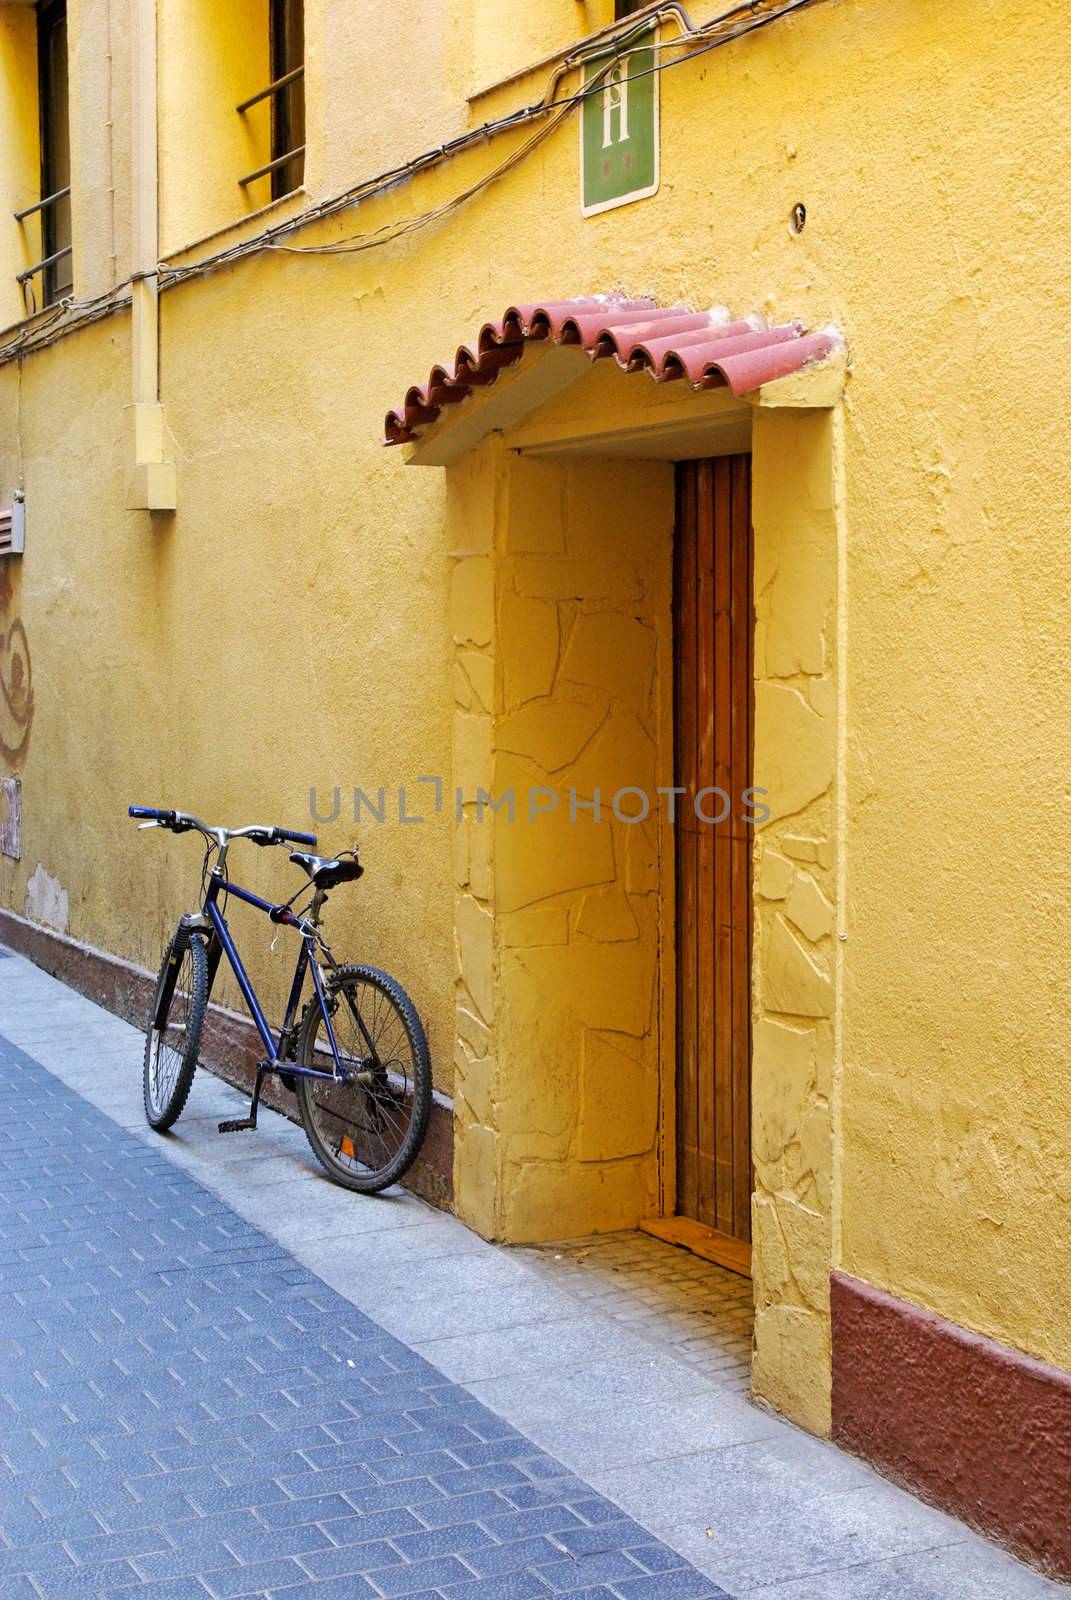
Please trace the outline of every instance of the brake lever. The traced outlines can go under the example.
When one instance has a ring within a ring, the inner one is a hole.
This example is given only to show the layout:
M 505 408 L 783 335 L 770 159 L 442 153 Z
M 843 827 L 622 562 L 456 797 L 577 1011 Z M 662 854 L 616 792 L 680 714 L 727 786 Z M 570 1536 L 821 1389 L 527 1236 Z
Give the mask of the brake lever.
M 159 827 L 163 825 L 157 818 L 149 821 L 143 822 L 138 824 L 138 831 L 143 831 L 147 829 Z

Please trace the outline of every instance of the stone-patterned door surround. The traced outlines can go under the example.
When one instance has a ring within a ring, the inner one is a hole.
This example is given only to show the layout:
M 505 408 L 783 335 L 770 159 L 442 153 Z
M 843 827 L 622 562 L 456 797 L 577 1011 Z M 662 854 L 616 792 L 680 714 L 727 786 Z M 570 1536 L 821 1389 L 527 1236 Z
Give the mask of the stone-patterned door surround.
M 838 953 L 838 650 L 842 649 L 837 472 L 841 380 L 819 370 L 769 386 L 744 407 L 718 392 L 681 401 L 603 366 L 507 429 L 467 443 L 446 471 L 453 649 L 457 995 L 454 1180 L 459 1214 L 485 1236 L 525 1243 L 625 1228 L 674 1208 L 674 843 L 663 790 L 673 781 L 671 602 L 675 459 L 751 447 L 755 541 L 755 784 L 767 791 L 770 819 L 756 831 L 754 863 L 753 1061 L 755 1392 L 818 1433 L 829 1430 L 829 1277 L 835 1221 L 833 1137 L 836 1113 Z

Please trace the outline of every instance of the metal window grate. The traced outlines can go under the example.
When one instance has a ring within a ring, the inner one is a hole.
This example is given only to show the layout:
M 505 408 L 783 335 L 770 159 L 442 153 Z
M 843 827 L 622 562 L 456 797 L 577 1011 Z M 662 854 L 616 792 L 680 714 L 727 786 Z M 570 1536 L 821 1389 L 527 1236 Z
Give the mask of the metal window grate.
M 243 114 L 255 105 L 270 96 L 276 95 L 293 83 L 304 76 L 304 65 L 299 65 L 276 79 L 266 87 L 239 104 L 236 108 L 237 114 Z
M 27 269 L 17 275 L 16 280 L 19 284 L 25 284 L 38 274 L 50 268 L 57 263 L 72 255 L 72 246 L 65 246 L 45 257 Z
M 304 179 L 305 133 L 303 0 L 269 0 L 269 51 L 272 82 L 237 105 L 236 112 L 242 116 L 267 100 L 270 108 L 270 159 L 237 180 L 244 189 L 262 178 L 270 178 L 272 199 L 277 199 L 301 187 Z
M 304 156 L 305 146 L 301 145 L 294 150 L 286 152 L 239 179 L 239 184 L 244 187 L 265 176 L 282 168 L 288 163 Z
M 14 220 L 20 224 L 33 214 L 43 211 L 71 195 L 71 186 L 67 185 L 18 212 L 14 213 Z
M 41 164 L 41 200 L 29 213 L 40 216 L 40 260 L 17 278 L 29 300 L 28 283 L 40 274 L 41 300 L 46 306 L 58 302 L 73 290 L 71 174 L 67 8 L 66 0 L 39 0 L 36 7 Z

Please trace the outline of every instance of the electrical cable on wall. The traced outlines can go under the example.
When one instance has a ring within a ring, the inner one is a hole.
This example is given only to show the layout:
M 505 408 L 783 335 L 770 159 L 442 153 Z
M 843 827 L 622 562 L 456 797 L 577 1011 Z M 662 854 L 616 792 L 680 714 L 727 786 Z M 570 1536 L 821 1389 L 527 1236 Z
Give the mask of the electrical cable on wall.
M 548 111 L 560 108 L 558 115 L 497 167 L 460 193 L 433 210 L 402 222 L 388 233 L 386 225 L 370 234 L 357 235 L 325 245 L 295 246 L 266 242 L 261 248 L 297 254 L 325 255 L 355 253 L 383 245 L 438 219 L 464 203 L 516 165 L 554 131 L 567 114 L 583 101 L 600 91 L 605 75 L 631 54 L 679 48 L 687 45 L 693 36 L 689 34 L 670 41 L 656 42 L 647 41 L 637 48 L 616 51 L 601 70 L 585 83 L 584 88 L 572 95 L 548 102 L 542 109 Z M 662 72 L 684 61 L 688 61 L 794 11 L 815 4 L 818 0 L 789 0 L 776 13 L 735 31 L 729 36 L 709 40 L 685 55 L 629 75 L 630 84 Z M 652 16 L 640 18 L 640 26 L 630 31 L 626 38 L 649 27 Z M 758 0 L 738 9 L 754 14 Z M 534 114 L 531 107 L 523 115 Z
M 263 251 L 302 255 L 344 255 L 379 248 L 441 219 L 490 186 L 550 137 L 577 106 L 601 90 L 603 77 L 631 52 L 629 42 L 664 18 L 674 18 L 683 31 L 673 40 L 648 42 L 635 48 L 644 52 L 677 50 L 684 52 L 632 75 L 633 82 L 687 62 L 824 0 L 747 0 L 699 27 L 692 24 L 683 6 L 673 0 L 632 18 L 627 28 L 608 29 L 563 58 L 552 75 L 543 99 L 466 133 L 231 246 L 181 267 L 159 262 L 156 275 L 161 291 Z M 378 196 L 477 143 L 541 118 L 550 119 L 505 159 L 451 199 L 415 217 L 320 245 L 293 245 L 282 242 L 291 235 Z M 0 346 L 0 365 L 49 345 L 76 329 L 129 306 L 133 282 L 147 274 L 135 274 L 93 298 L 62 300 L 47 318 Z M 607 39 L 612 50 L 604 66 L 573 94 L 556 96 L 557 82 L 568 72 L 608 53 Z

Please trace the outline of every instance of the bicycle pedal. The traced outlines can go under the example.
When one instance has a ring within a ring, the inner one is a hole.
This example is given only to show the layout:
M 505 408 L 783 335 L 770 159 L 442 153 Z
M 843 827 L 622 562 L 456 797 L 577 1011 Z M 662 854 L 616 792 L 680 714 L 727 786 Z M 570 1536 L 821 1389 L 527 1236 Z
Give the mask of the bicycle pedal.
M 218 1132 L 222 1134 L 255 1129 L 256 1125 L 254 1118 L 246 1118 L 233 1120 L 223 1121 L 218 1124 Z

